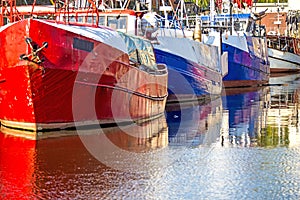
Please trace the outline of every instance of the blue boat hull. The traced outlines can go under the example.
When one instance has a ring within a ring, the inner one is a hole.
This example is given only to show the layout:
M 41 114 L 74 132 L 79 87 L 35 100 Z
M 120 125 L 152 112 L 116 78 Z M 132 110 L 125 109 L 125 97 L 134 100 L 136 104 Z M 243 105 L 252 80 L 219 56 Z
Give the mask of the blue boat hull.
M 223 78 L 223 82 L 225 87 L 238 87 L 257 86 L 268 83 L 269 78 L 270 74 L 270 66 L 267 55 L 267 49 L 266 44 L 264 39 L 260 38 L 253 37 L 247 36 L 246 39 L 248 50 L 246 51 L 240 48 L 229 43 L 222 43 L 222 52 L 228 52 L 228 74 Z
M 222 90 L 222 78 L 221 73 L 212 69 L 205 67 L 194 62 L 183 58 L 172 53 L 154 48 L 155 53 L 157 62 L 166 64 L 168 68 L 168 92 L 169 96 L 168 97 L 167 102 L 177 101 L 194 100 L 204 98 L 208 98 L 212 95 L 220 95 Z

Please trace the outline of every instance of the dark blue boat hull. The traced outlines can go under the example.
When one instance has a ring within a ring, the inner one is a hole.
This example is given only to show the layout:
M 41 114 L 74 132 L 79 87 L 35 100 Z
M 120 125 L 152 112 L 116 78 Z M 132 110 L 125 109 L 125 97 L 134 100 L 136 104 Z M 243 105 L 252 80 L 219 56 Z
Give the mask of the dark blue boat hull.
M 175 101 L 196 100 L 196 99 L 209 97 L 211 95 L 220 95 L 222 88 L 222 77 L 220 72 L 211 69 L 207 67 L 202 66 L 197 63 L 193 62 L 171 53 L 154 48 L 155 53 L 157 62 L 166 64 L 168 68 L 168 92 L 169 96 L 167 102 Z
M 266 47 L 263 42 L 259 43 L 265 39 L 247 36 L 246 39 L 247 39 L 248 51 L 242 50 L 232 45 L 228 44 L 222 43 L 222 52 L 228 52 L 228 75 L 224 76 L 223 80 L 225 87 L 235 87 L 252 86 L 256 86 L 268 83 L 269 78 L 270 74 L 270 67 L 266 51 Z M 254 46 L 254 40 L 257 44 Z M 258 43 L 260 46 L 258 47 Z

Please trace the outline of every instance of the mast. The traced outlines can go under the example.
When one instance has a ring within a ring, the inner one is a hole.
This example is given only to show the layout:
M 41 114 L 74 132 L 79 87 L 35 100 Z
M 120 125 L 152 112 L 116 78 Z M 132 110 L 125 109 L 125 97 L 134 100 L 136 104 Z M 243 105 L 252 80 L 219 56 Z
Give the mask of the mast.
M 231 26 L 230 31 L 230 35 L 232 35 L 233 31 L 233 20 L 232 9 L 233 7 L 232 0 L 230 0 L 230 24 Z
M 184 0 L 181 0 L 181 4 L 180 7 L 181 5 L 180 9 L 181 13 L 181 17 L 180 18 L 182 22 L 184 15 L 183 17 L 184 5 Z
M 215 5 L 214 0 L 210 0 L 210 25 L 213 26 L 214 25 L 214 21 L 215 9 Z
M 167 10 L 166 9 L 164 0 L 162 0 L 163 11 L 164 13 L 165 22 L 165 26 L 168 27 L 170 26 L 168 18 Z
M 275 26 L 276 24 L 278 29 L 278 34 L 276 35 L 280 35 L 280 27 L 281 23 L 280 18 L 280 9 L 279 0 L 277 0 L 277 21 L 274 22 Z

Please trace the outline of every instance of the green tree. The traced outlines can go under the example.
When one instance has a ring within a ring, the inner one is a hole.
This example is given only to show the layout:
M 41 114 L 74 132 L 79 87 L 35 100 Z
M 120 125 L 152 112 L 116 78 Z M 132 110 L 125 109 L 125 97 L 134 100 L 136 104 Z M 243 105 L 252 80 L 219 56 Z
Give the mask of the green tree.
M 191 1 L 199 6 L 199 7 L 204 8 L 208 8 L 209 6 L 210 0 L 193 0 Z

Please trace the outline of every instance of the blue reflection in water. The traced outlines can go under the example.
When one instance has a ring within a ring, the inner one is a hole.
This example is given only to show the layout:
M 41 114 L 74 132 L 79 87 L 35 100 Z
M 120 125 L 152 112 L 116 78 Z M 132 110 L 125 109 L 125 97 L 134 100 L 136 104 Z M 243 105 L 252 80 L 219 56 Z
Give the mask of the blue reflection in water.
M 257 128 L 261 127 L 260 126 L 260 115 L 264 113 L 264 110 L 268 103 L 264 101 L 265 97 L 268 93 L 269 89 L 268 87 L 263 87 L 261 88 L 248 88 L 247 92 L 247 88 L 227 90 L 226 95 L 227 96 L 223 96 L 224 107 L 224 111 L 227 111 L 228 115 L 228 125 L 229 131 L 228 135 L 230 143 L 234 143 L 238 145 L 245 145 L 245 146 L 253 144 L 257 138 L 258 132 Z
M 194 103 L 196 102 L 189 103 L 171 104 L 167 105 L 166 110 L 167 121 L 169 129 L 168 131 L 169 139 L 169 145 L 197 146 L 202 145 L 207 145 L 215 142 L 220 135 L 222 115 L 222 98 L 217 98 L 211 101 L 203 103 Z

